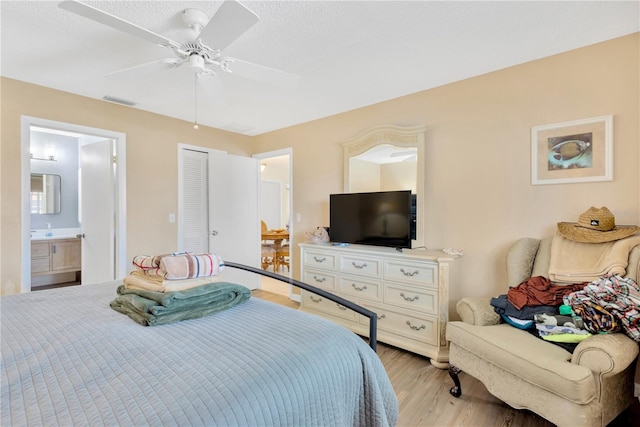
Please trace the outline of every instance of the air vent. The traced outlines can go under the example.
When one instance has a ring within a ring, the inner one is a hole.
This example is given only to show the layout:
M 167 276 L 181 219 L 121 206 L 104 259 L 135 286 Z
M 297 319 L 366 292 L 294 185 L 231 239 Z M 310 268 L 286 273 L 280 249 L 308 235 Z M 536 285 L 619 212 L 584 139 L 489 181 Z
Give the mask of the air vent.
M 254 129 L 254 127 L 249 125 L 239 123 L 235 122 L 232 122 L 227 124 L 222 128 L 224 129 L 231 132 L 240 133 L 244 133 L 249 131 L 250 130 Z
M 133 106 L 137 104 L 134 102 L 118 98 L 107 95 L 106 95 L 102 98 L 107 101 L 116 103 L 128 106 Z

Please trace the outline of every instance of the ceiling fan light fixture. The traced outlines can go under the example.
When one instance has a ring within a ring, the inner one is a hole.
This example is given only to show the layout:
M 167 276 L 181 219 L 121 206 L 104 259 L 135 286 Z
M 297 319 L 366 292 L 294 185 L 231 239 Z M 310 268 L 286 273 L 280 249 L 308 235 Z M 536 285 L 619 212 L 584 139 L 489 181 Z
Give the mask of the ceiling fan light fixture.
M 205 62 L 203 57 L 197 54 L 194 53 L 189 56 L 189 65 L 193 68 L 200 70 L 204 70 Z

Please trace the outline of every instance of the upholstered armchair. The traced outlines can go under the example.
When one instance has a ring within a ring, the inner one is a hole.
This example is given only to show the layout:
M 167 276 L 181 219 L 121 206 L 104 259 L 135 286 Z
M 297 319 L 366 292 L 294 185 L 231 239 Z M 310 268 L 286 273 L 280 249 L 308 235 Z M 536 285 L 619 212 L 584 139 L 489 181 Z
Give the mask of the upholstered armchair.
M 464 390 L 458 377 L 460 370 L 480 380 L 492 394 L 514 408 L 531 410 L 558 426 L 605 426 L 629 406 L 634 398 L 634 384 L 635 360 L 638 354 L 638 344 L 623 333 L 594 335 L 578 344 L 573 353 L 501 321 L 490 304 L 491 297 L 483 298 L 464 298 L 457 303 L 457 311 L 462 321 L 450 321 L 447 326 L 447 338 L 450 343 L 450 374 L 455 384 L 451 391 L 452 396 L 460 397 Z M 508 286 L 515 286 L 532 276 L 548 276 L 552 237 L 541 240 L 526 238 L 518 240 L 509 250 L 507 256 Z M 630 252 L 627 276 L 637 281 L 640 268 L 640 247 L 636 247 Z

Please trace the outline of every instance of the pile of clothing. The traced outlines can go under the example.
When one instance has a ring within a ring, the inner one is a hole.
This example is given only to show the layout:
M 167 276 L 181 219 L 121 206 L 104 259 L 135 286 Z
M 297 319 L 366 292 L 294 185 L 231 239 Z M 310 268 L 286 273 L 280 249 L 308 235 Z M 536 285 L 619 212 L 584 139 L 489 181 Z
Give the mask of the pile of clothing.
M 580 318 L 564 300 L 566 296 L 583 289 L 588 283 L 561 285 L 553 284 L 548 278 L 541 276 L 535 276 L 526 280 L 515 287 L 509 289 L 507 293 L 491 299 L 490 303 L 496 313 L 500 314 L 504 321 L 518 328 L 523 329 L 547 341 L 555 343 L 572 352 L 576 344 L 592 335 L 584 326 L 584 322 Z
M 626 272 L 629 254 L 633 248 L 640 245 L 640 227 L 634 225 L 616 226 L 614 214 L 608 209 L 591 207 L 579 216 L 577 223 L 560 222 L 552 241 L 549 268 L 549 278 L 539 276 L 528 279 L 503 295 L 491 300 L 494 309 L 507 322 L 522 329 L 534 329 L 541 338 L 549 341 L 576 344 L 593 334 L 602 333 L 624 332 L 635 341 L 640 342 L 640 288 L 633 279 L 622 277 Z
M 635 341 L 640 343 L 640 286 L 632 279 L 619 276 L 604 276 L 587 285 L 581 291 L 569 294 L 564 299 L 565 304 L 570 305 L 583 321 L 586 328 L 593 333 L 606 333 L 623 332 Z
M 250 289 L 237 284 L 215 281 L 214 277 L 224 269 L 224 263 L 221 258 L 213 254 L 203 254 L 176 253 L 154 256 L 135 256 L 132 262 L 136 269 L 123 279 L 123 284 L 117 288 L 117 296 L 110 304 L 111 308 L 126 315 L 135 321 L 145 326 L 154 326 L 177 321 L 202 317 L 230 308 L 250 298 L 251 294 Z

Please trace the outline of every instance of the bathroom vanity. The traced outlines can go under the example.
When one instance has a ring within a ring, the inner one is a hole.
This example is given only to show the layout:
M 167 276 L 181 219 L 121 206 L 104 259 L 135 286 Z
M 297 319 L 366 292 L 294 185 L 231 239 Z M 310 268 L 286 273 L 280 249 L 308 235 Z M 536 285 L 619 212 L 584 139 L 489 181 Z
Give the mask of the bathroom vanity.
M 47 238 L 32 239 L 31 244 L 31 266 L 32 286 L 41 286 L 69 282 L 79 281 L 79 275 L 82 266 L 81 257 L 81 239 L 76 237 L 68 238 L 63 238 L 51 237 Z

